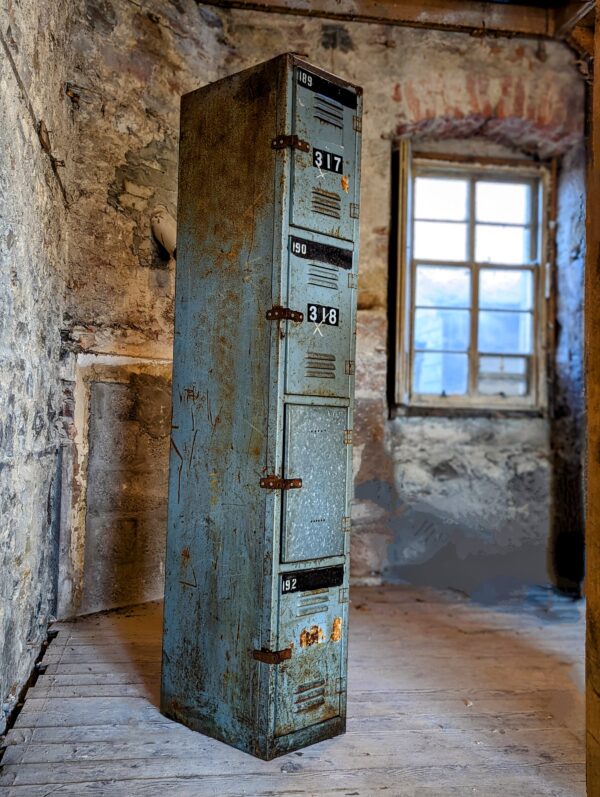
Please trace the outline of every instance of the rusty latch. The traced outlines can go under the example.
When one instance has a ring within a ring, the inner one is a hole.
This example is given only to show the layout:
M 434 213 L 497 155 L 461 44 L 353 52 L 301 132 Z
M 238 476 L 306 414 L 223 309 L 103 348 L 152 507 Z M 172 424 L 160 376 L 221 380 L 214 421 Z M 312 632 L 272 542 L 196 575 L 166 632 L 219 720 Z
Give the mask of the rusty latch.
M 310 147 L 309 143 L 301 139 L 296 135 L 282 135 L 273 139 L 271 144 L 272 148 L 278 150 L 288 148 L 297 149 L 304 152 L 310 152 Z
M 285 479 L 274 475 L 270 475 L 260 479 L 260 487 L 267 489 L 278 489 L 283 490 L 302 488 L 302 479 L 297 478 Z
M 292 649 L 288 648 L 277 651 L 272 651 L 262 648 L 261 650 L 252 650 L 252 658 L 258 661 L 268 664 L 278 664 L 286 660 L 292 659 Z
M 290 320 L 296 322 L 302 322 L 304 319 L 304 314 L 301 312 L 277 305 L 274 305 L 271 309 L 267 311 L 266 316 L 267 320 Z

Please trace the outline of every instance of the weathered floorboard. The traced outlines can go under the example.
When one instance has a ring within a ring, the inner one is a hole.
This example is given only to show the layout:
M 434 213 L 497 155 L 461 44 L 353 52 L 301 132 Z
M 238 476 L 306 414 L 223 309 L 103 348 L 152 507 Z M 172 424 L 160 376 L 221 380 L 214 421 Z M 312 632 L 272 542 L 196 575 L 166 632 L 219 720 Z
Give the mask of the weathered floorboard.
M 57 624 L 58 635 L 45 657 L 46 670 L 30 690 L 16 725 L 7 736 L 0 785 L 7 797 L 45 797 L 55 791 L 63 797 L 153 797 L 164 792 L 182 797 L 270 795 L 281 797 L 388 794 L 400 797 L 449 797 L 480 794 L 490 797 L 577 797 L 584 794 L 584 744 L 582 679 L 584 626 L 582 607 L 547 597 L 544 608 L 526 603 L 494 610 L 448 594 L 410 588 L 361 589 L 352 592 L 348 733 L 270 762 L 260 761 L 162 717 L 157 709 L 160 662 L 160 604 L 86 617 L 72 623 Z

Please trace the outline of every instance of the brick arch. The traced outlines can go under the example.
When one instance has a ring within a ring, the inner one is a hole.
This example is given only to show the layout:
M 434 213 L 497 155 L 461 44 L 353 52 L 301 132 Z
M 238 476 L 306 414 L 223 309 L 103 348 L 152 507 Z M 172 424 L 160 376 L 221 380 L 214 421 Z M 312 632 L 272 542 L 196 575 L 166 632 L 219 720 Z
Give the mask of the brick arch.
M 570 131 L 563 127 L 541 126 L 535 124 L 532 120 L 515 117 L 495 118 L 474 114 L 455 118 L 446 116 L 424 119 L 418 122 L 405 123 L 398 125 L 395 131 L 395 137 L 412 136 L 439 139 L 460 139 L 479 137 L 513 148 L 525 154 L 543 159 L 561 155 L 581 142 L 583 136 L 581 131 Z
M 561 155 L 581 141 L 584 134 L 583 104 L 579 92 L 566 92 L 564 83 L 554 83 L 545 77 L 532 83 L 518 76 L 498 76 L 494 78 L 463 73 L 458 79 L 452 75 L 440 75 L 435 90 L 425 81 L 408 80 L 394 85 L 391 98 L 397 108 L 397 121 L 392 136 L 399 137 L 407 135 L 440 139 L 482 137 L 518 150 L 528 155 L 543 158 Z

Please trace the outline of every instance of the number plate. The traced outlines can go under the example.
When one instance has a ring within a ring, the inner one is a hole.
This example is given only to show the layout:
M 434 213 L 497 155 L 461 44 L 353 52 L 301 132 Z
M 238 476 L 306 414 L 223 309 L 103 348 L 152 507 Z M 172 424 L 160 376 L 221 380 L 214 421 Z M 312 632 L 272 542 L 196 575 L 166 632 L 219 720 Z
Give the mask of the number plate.
M 281 577 L 281 590 L 282 594 L 319 589 L 342 585 L 344 575 L 343 566 L 338 566 L 310 570 L 298 571 L 294 573 L 284 573 Z
M 315 304 L 308 304 L 307 309 L 307 317 L 309 321 L 319 324 L 335 326 L 339 326 L 339 309 L 337 308 Z
M 319 76 L 302 69 L 297 69 L 297 81 L 299 85 L 321 95 L 334 100 L 349 108 L 353 109 L 357 109 L 357 94 L 351 90 L 333 83 Z
M 353 255 L 352 250 L 344 249 L 334 246 L 292 236 L 290 236 L 290 242 L 291 250 L 294 255 L 303 259 L 315 260 L 333 265 L 348 270 L 352 268 Z
M 343 157 L 327 151 L 313 148 L 313 165 L 321 170 L 327 170 L 339 174 L 343 174 Z

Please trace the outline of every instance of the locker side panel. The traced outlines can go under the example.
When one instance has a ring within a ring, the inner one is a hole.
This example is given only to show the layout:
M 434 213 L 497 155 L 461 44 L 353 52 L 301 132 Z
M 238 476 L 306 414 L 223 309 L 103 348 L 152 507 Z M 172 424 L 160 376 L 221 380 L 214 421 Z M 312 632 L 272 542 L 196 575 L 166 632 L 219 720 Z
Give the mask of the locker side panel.
M 173 386 L 173 421 L 170 474 L 161 708 L 164 713 L 196 729 L 257 754 L 267 728 L 259 707 L 266 702 L 268 668 L 252 659 L 251 650 L 260 649 L 266 630 L 261 627 L 265 601 L 270 602 L 270 592 L 263 589 L 263 568 L 272 548 L 272 528 L 265 522 L 266 492 L 258 486 L 267 462 L 270 387 L 269 366 L 272 326 L 264 321 L 272 302 L 274 160 L 271 142 L 276 133 L 278 90 L 284 69 L 281 61 L 272 61 L 185 96 L 182 103 L 178 219 L 178 246 Z

